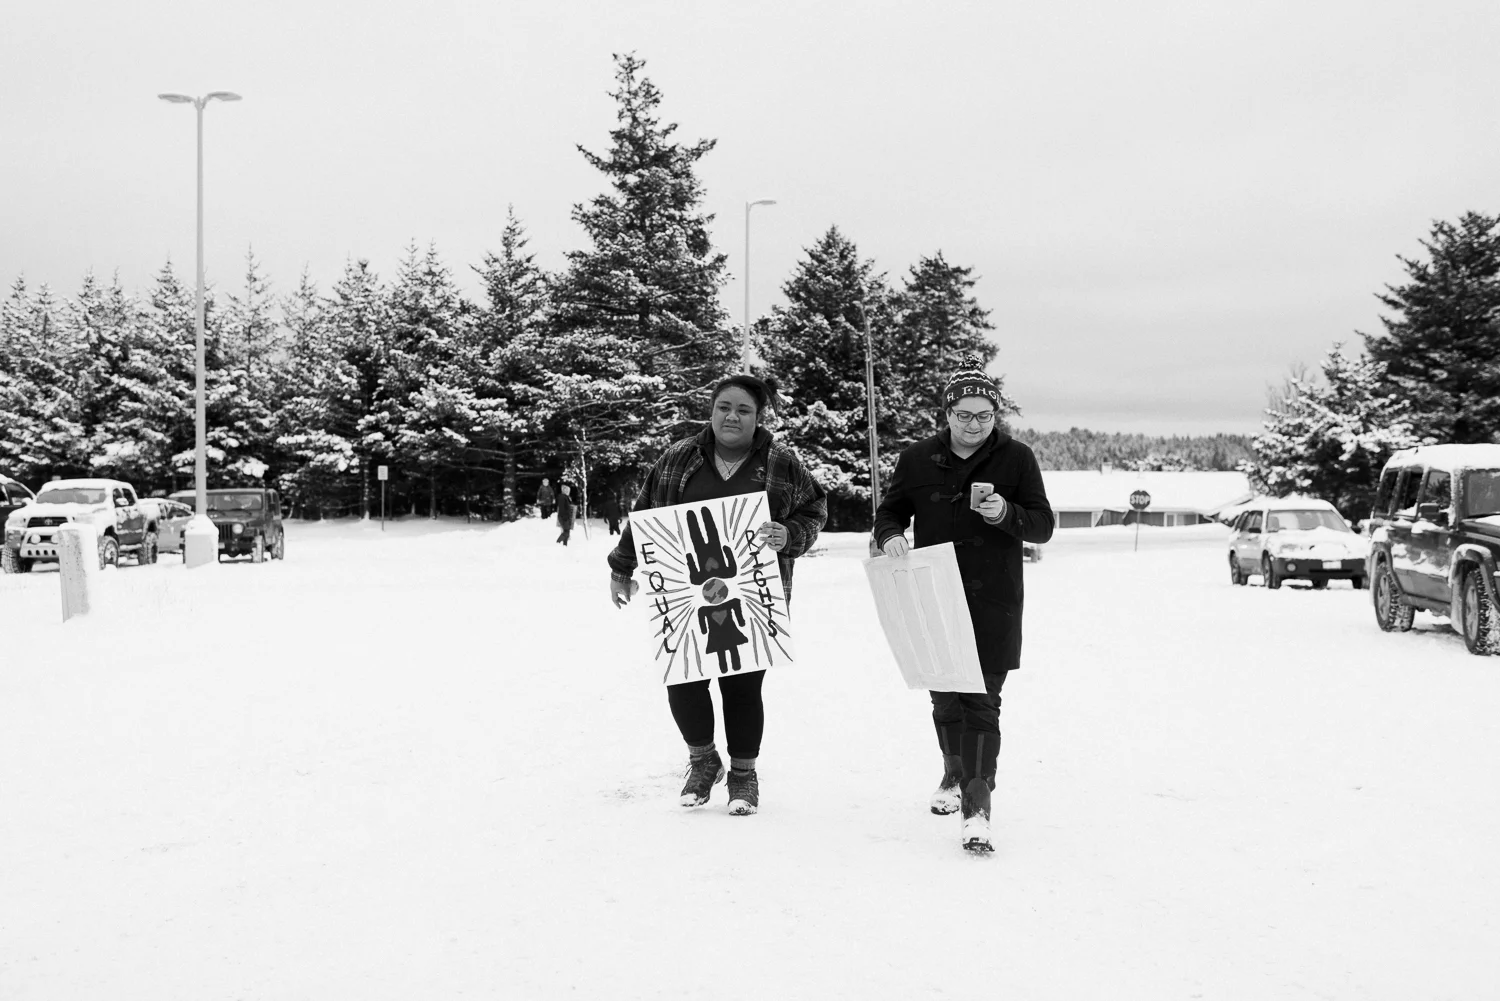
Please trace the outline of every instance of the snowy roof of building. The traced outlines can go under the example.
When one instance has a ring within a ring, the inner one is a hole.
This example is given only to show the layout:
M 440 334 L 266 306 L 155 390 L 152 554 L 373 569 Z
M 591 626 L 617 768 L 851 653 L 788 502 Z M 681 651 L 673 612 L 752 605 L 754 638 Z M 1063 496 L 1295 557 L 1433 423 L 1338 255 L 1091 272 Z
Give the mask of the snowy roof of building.
M 1397 452 L 1392 456 L 1391 463 L 1417 462 L 1436 465 L 1442 468 L 1500 468 L 1500 444 L 1454 444 L 1450 443 L 1415 447 Z
M 1125 471 L 1101 472 L 1093 470 L 1075 471 L 1043 471 L 1042 475 L 1049 500 L 1054 511 L 1130 510 L 1130 493 L 1143 488 L 1151 495 L 1150 511 L 1185 511 L 1206 514 L 1253 497 L 1246 474 L 1236 471 L 1146 472 Z

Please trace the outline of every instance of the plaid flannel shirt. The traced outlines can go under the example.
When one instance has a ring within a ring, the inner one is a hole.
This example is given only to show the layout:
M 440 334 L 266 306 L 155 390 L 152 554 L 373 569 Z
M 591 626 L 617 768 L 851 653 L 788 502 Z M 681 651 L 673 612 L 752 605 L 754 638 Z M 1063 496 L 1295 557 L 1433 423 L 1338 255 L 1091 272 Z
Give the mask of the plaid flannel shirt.
M 787 528 L 788 541 L 777 557 L 788 602 L 791 594 L 793 561 L 812 547 L 827 518 L 826 494 L 800 463 L 793 449 L 778 442 L 763 428 L 756 429 L 752 447 L 753 479 L 763 485 L 768 493 L 772 519 Z M 678 504 L 687 481 L 710 460 L 714 441 L 712 428 L 707 426 L 698 434 L 670 445 L 651 469 L 631 510 L 642 510 Z M 607 557 L 613 578 L 627 582 L 638 565 L 631 528 L 627 522 L 616 547 Z

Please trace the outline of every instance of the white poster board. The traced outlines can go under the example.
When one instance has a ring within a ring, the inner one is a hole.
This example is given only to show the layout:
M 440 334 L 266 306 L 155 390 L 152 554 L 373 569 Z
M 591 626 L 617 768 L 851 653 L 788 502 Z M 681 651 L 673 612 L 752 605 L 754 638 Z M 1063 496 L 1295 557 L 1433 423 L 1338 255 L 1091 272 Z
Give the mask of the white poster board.
M 950 543 L 914 549 L 902 558 L 876 557 L 864 561 L 880 623 L 908 688 L 981 694 L 986 691 L 964 587 L 958 567 L 955 547 Z
M 787 605 L 775 551 L 755 543 L 755 531 L 770 519 L 768 495 L 762 492 L 632 512 L 629 517 L 651 629 L 651 663 L 665 685 L 673 685 L 791 665 L 794 657 Z

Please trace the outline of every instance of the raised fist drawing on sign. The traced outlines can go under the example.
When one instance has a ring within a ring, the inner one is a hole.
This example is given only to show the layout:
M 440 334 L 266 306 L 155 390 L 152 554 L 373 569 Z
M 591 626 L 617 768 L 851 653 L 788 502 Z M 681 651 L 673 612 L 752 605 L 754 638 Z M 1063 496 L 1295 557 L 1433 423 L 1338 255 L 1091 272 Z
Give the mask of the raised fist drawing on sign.
M 690 510 L 687 514 L 688 529 L 694 553 L 686 556 L 690 583 L 697 585 L 712 578 L 734 579 L 738 573 L 732 550 L 727 546 L 722 545 L 717 526 L 708 507 L 701 508 L 703 528 L 701 530 L 698 518 Z

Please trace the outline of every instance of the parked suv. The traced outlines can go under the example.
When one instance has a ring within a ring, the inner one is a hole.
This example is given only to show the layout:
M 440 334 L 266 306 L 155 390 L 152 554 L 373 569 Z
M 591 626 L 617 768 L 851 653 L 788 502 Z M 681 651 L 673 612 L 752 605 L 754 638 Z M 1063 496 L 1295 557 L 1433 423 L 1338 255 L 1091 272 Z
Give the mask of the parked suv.
M 11 514 L 19 508 L 31 503 L 34 497 L 30 490 L 19 482 L 0 474 L 0 523 L 8 520 Z
M 207 514 L 218 530 L 218 550 L 220 556 L 251 556 L 255 562 L 262 562 L 267 555 L 275 559 L 285 559 L 285 545 L 280 498 L 276 491 L 262 488 L 229 488 L 207 490 Z M 171 494 L 169 499 L 195 509 L 196 497 L 195 491 L 185 490 Z
M 1500 555 L 1500 444 L 1448 444 L 1414 448 L 1395 453 L 1383 469 L 1371 518 L 1372 599 L 1377 622 L 1383 631 L 1409 631 L 1417 609 L 1448 617 L 1472 654 L 1500 653 L 1500 617 L 1497 613 L 1497 559 Z
M 69 479 L 50 481 L 43 486 L 32 503 L 11 513 L 4 523 L 3 565 L 5 572 L 28 572 L 37 562 L 57 562 L 58 550 L 55 535 L 58 527 L 69 522 L 89 522 L 97 529 L 100 567 L 116 565 L 121 555 L 132 555 L 143 565 L 156 562 L 157 553 L 157 527 L 154 511 L 147 511 L 140 505 L 135 490 L 126 482 L 109 479 Z
M 1352 530 L 1332 504 L 1316 498 L 1293 496 L 1279 499 L 1262 498 L 1248 503 L 1231 524 L 1228 555 L 1231 582 L 1245 586 L 1250 576 L 1259 574 L 1267 588 L 1276 589 L 1287 579 L 1306 579 L 1317 589 L 1326 588 L 1331 579 L 1348 579 L 1357 588 L 1365 587 L 1367 541 Z

